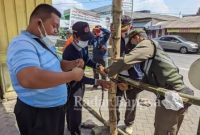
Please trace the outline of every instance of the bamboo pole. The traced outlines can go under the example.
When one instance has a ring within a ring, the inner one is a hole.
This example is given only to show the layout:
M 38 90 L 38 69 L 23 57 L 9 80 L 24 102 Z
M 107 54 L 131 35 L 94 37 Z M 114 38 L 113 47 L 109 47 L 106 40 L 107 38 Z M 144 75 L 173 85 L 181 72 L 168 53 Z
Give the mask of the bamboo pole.
M 135 81 L 131 79 L 123 77 L 119 75 L 118 78 L 120 80 L 125 82 L 134 87 L 147 90 L 148 91 L 152 92 L 156 94 L 159 94 L 163 96 L 166 94 L 164 93 L 170 90 L 163 88 L 154 86 L 141 82 Z M 191 104 L 200 106 L 200 98 L 198 97 L 193 96 L 181 93 L 178 94 L 182 97 L 182 100 L 187 103 L 190 103 Z
M 91 114 L 101 122 L 105 125 L 103 126 L 109 127 L 109 123 L 105 120 L 93 109 L 89 106 L 83 101 L 82 100 L 82 105 L 85 109 L 89 111 L 90 113 Z M 118 128 L 117 129 L 119 134 L 122 135 L 127 135 L 125 132 Z
M 121 35 L 121 19 L 122 9 L 121 11 L 122 4 L 122 0 L 113 0 L 112 3 L 112 7 L 113 25 L 114 30 L 112 34 L 113 45 L 112 43 L 113 52 L 113 56 L 111 56 L 115 59 L 118 59 L 120 57 L 120 53 Z M 118 134 L 117 129 L 117 124 L 116 107 L 116 91 L 117 87 L 115 83 L 113 81 L 111 84 L 111 88 L 108 93 L 108 95 L 109 101 L 108 99 L 109 105 L 108 104 L 109 110 L 109 115 L 110 131 L 110 135 L 116 135 Z M 114 76 L 111 78 L 116 78 L 116 76 Z

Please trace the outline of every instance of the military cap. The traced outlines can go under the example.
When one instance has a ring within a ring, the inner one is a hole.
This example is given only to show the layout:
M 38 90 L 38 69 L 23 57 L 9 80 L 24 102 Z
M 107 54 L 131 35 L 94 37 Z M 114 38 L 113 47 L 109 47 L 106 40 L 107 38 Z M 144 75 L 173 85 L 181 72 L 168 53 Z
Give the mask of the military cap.
M 135 29 L 131 31 L 128 36 L 130 37 L 128 38 L 131 38 L 135 36 L 136 35 L 146 35 L 146 32 L 143 30 L 137 30 Z

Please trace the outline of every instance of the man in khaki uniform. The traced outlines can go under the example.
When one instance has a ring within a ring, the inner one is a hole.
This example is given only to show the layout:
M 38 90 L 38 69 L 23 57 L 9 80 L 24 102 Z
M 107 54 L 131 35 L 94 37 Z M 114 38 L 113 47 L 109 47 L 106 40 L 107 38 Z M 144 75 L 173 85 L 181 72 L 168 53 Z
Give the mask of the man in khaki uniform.
M 187 88 L 184 84 L 182 75 L 180 75 L 178 69 L 168 55 L 160 47 L 156 41 L 148 40 L 145 31 L 133 30 L 135 31 L 130 32 L 129 37 L 129 45 L 136 45 L 130 52 L 106 69 L 105 71 L 110 77 L 122 71 L 130 68 L 133 64 L 137 63 L 141 63 L 145 76 L 144 81 L 152 85 L 161 87 L 191 95 L 194 95 L 194 93 L 191 89 Z M 175 135 L 177 134 L 184 117 L 184 113 L 190 105 L 185 104 L 184 108 L 177 111 L 171 110 L 167 110 L 162 104 L 156 107 L 155 122 L 155 135 Z M 162 101 L 165 97 L 158 95 L 157 96 L 158 101 Z

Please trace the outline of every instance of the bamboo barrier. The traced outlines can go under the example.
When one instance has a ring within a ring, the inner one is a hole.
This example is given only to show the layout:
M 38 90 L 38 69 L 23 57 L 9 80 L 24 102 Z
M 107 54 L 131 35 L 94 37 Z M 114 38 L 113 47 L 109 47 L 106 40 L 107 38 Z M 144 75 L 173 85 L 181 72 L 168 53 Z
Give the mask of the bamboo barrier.
M 152 92 L 156 94 L 159 94 L 163 96 L 166 94 L 164 93 L 170 90 L 163 88 L 154 86 L 141 82 L 135 81 L 131 79 L 127 78 L 124 77 L 119 75 L 118 78 L 120 81 L 125 82 L 132 86 L 137 88 L 146 90 Z M 196 97 L 191 95 L 180 93 L 178 93 L 182 99 L 185 103 L 189 103 L 195 105 L 200 106 L 200 97 Z

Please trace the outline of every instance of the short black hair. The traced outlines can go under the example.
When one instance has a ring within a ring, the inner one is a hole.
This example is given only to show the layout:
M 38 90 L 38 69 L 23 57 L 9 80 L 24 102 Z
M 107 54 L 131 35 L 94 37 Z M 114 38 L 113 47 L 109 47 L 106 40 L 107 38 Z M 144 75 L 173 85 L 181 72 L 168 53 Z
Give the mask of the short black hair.
M 56 14 L 59 18 L 61 18 L 61 14 L 57 9 L 52 6 L 48 4 L 40 4 L 33 10 L 32 14 L 31 12 L 30 20 L 35 17 L 39 17 L 40 18 L 44 21 L 49 18 L 50 18 L 52 13 Z
M 101 28 L 103 26 L 99 25 L 96 25 L 95 28 Z

